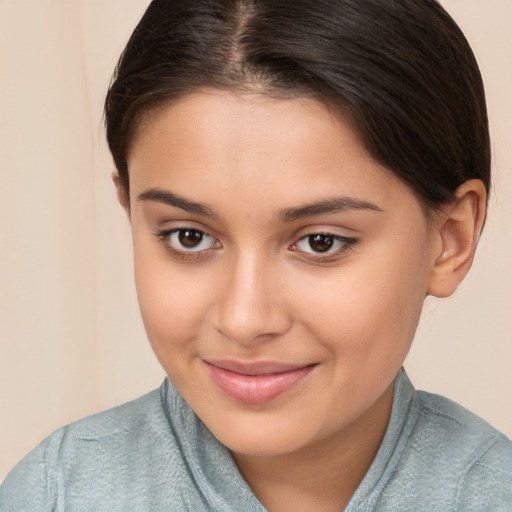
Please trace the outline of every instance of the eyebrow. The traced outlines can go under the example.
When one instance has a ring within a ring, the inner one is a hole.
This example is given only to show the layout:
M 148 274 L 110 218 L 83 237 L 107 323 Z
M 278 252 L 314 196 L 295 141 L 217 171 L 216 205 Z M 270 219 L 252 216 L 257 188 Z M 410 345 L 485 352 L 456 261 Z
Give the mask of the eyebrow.
M 384 212 L 381 208 L 376 205 L 369 202 L 348 197 L 335 197 L 311 203 L 297 207 L 288 208 L 281 211 L 278 216 L 280 221 L 285 223 L 295 221 L 307 217 L 325 214 L 355 210 L 367 210 L 379 212 Z M 207 217 L 219 218 L 219 215 L 211 208 L 207 205 L 190 200 L 172 192 L 156 188 L 143 191 L 136 200 L 143 201 L 155 201 L 179 208 L 190 213 L 196 214 Z
M 291 222 L 303 218 L 317 215 L 356 210 L 368 210 L 378 212 L 384 212 L 381 208 L 376 205 L 369 202 L 348 197 L 335 197 L 304 205 L 299 207 L 289 208 L 281 211 L 279 217 L 282 222 Z
M 153 188 L 143 192 L 137 198 L 138 201 L 155 201 L 179 208 L 185 211 L 207 217 L 212 217 L 217 218 L 218 216 L 211 208 L 206 205 L 187 199 L 177 194 L 157 188 Z

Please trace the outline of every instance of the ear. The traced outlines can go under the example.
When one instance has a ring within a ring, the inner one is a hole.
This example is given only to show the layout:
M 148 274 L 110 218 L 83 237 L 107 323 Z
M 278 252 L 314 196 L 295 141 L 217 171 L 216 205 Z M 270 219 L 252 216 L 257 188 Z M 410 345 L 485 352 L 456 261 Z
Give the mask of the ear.
M 130 217 L 130 202 L 129 195 L 125 187 L 122 183 L 118 173 L 113 171 L 112 175 L 112 179 L 116 190 L 117 198 L 119 203 Z
M 486 208 L 486 188 L 481 180 L 473 179 L 465 182 L 455 191 L 455 199 L 446 206 L 435 222 L 434 235 L 437 239 L 434 247 L 433 262 L 428 284 L 428 294 L 439 297 L 448 297 L 455 291 L 464 278 L 471 267 L 480 233 L 484 223 Z

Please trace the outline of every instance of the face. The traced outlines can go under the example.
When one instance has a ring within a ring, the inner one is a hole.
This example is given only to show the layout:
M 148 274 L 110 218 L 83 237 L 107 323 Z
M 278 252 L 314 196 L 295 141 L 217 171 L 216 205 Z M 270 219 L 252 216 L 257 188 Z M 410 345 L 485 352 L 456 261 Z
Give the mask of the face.
M 311 99 L 281 100 L 211 91 L 189 95 L 155 113 L 137 134 L 129 155 L 130 199 L 137 290 L 145 328 L 156 356 L 183 397 L 219 440 L 236 453 L 266 455 L 290 453 L 342 434 L 379 408 L 405 358 L 418 323 L 432 264 L 431 235 L 422 207 L 408 188 L 367 154 L 348 124 Z

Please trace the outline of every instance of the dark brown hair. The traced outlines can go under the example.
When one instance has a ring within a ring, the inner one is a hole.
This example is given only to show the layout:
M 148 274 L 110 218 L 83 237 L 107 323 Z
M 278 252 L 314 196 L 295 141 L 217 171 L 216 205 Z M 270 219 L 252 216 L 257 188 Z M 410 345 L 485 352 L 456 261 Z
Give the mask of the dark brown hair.
M 489 191 L 490 184 L 490 145 L 484 91 L 479 69 L 468 42 L 454 21 L 435 0 L 153 0 L 132 35 L 119 61 L 105 104 L 107 139 L 123 186 L 129 191 L 127 156 L 131 141 L 143 115 L 160 104 L 202 88 L 250 91 L 278 97 L 312 97 L 339 111 L 351 122 L 369 153 L 407 184 L 427 207 L 438 207 L 451 199 L 456 188 L 471 177 L 481 179 Z

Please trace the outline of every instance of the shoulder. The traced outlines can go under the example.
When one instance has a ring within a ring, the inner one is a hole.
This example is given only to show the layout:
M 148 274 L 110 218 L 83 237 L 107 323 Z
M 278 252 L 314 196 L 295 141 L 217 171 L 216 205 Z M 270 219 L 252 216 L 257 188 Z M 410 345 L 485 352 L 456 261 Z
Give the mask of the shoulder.
M 439 451 L 448 451 L 452 460 L 456 454 L 450 452 L 456 451 L 458 455 L 455 460 L 466 463 L 469 467 L 484 458 L 497 467 L 502 467 L 505 472 L 512 476 L 512 441 L 484 420 L 461 405 L 445 397 L 431 393 L 420 391 L 415 393 L 419 400 L 419 415 L 415 430 L 422 440 L 435 434 L 434 439 L 438 440 Z
M 131 450 L 143 450 L 155 433 L 165 428 L 167 424 L 159 390 L 154 390 L 140 398 L 106 411 L 85 418 L 61 428 L 49 436 L 18 463 L 9 474 L 0 488 L 0 502 L 4 512 L 40 510 L 44 511 L 57 510 L 60 490 L 71 475 L 85 477 L 96 474 L 95 480 L 101 480 L 101 476 L 113 471 L 117 471 L 120 464 L 125 464 Z
M 388 512 L 396 510 L 411 511 L 424 511 L 427 504 L 430 512 L 512 512 L 512 442 L 505 436 L 479 417 L 462 406 L 442 396 L 421 391 L 413 391 L 406 415 L 407 420 L 403 425 L 392 457 L 394 461 L 385 473 L 386 482 L 379 494 L 377 510 Z
M 489 510 L 507 512 L 512 512 L 512 442 L 503 436 L 499 436 L 489 448 L 477 457 L 471 463 L 463 474 L 461 479 L 457 498 L 458 510 L 471 512 Z
M 467 512 L 476 511 L 512 511 L 512 442 L 484 420 L 460 405 L 444 397 L 434 394 L 420 391 L 416 393 L 419 404 L 418 420 L 410 438 L 409 449 L 411 458 L 423 466 L 417 473 L 423 481 L 423 485 L 429 485 L 451 499 L 454 510 Z
M 469 410 L 449 399 L 436 394 L 415 390 L 403 371 L 395 383 L 395 398 L 389 427 L 379 453 L 385 454 L 384 459 L 376 467 L 380 470 L 378 484 L 373 485 L 369 500 L 376 504 L 375 510 L 386 512 L 396 511 L 469 512 L 512 512 L 512 441 Z

